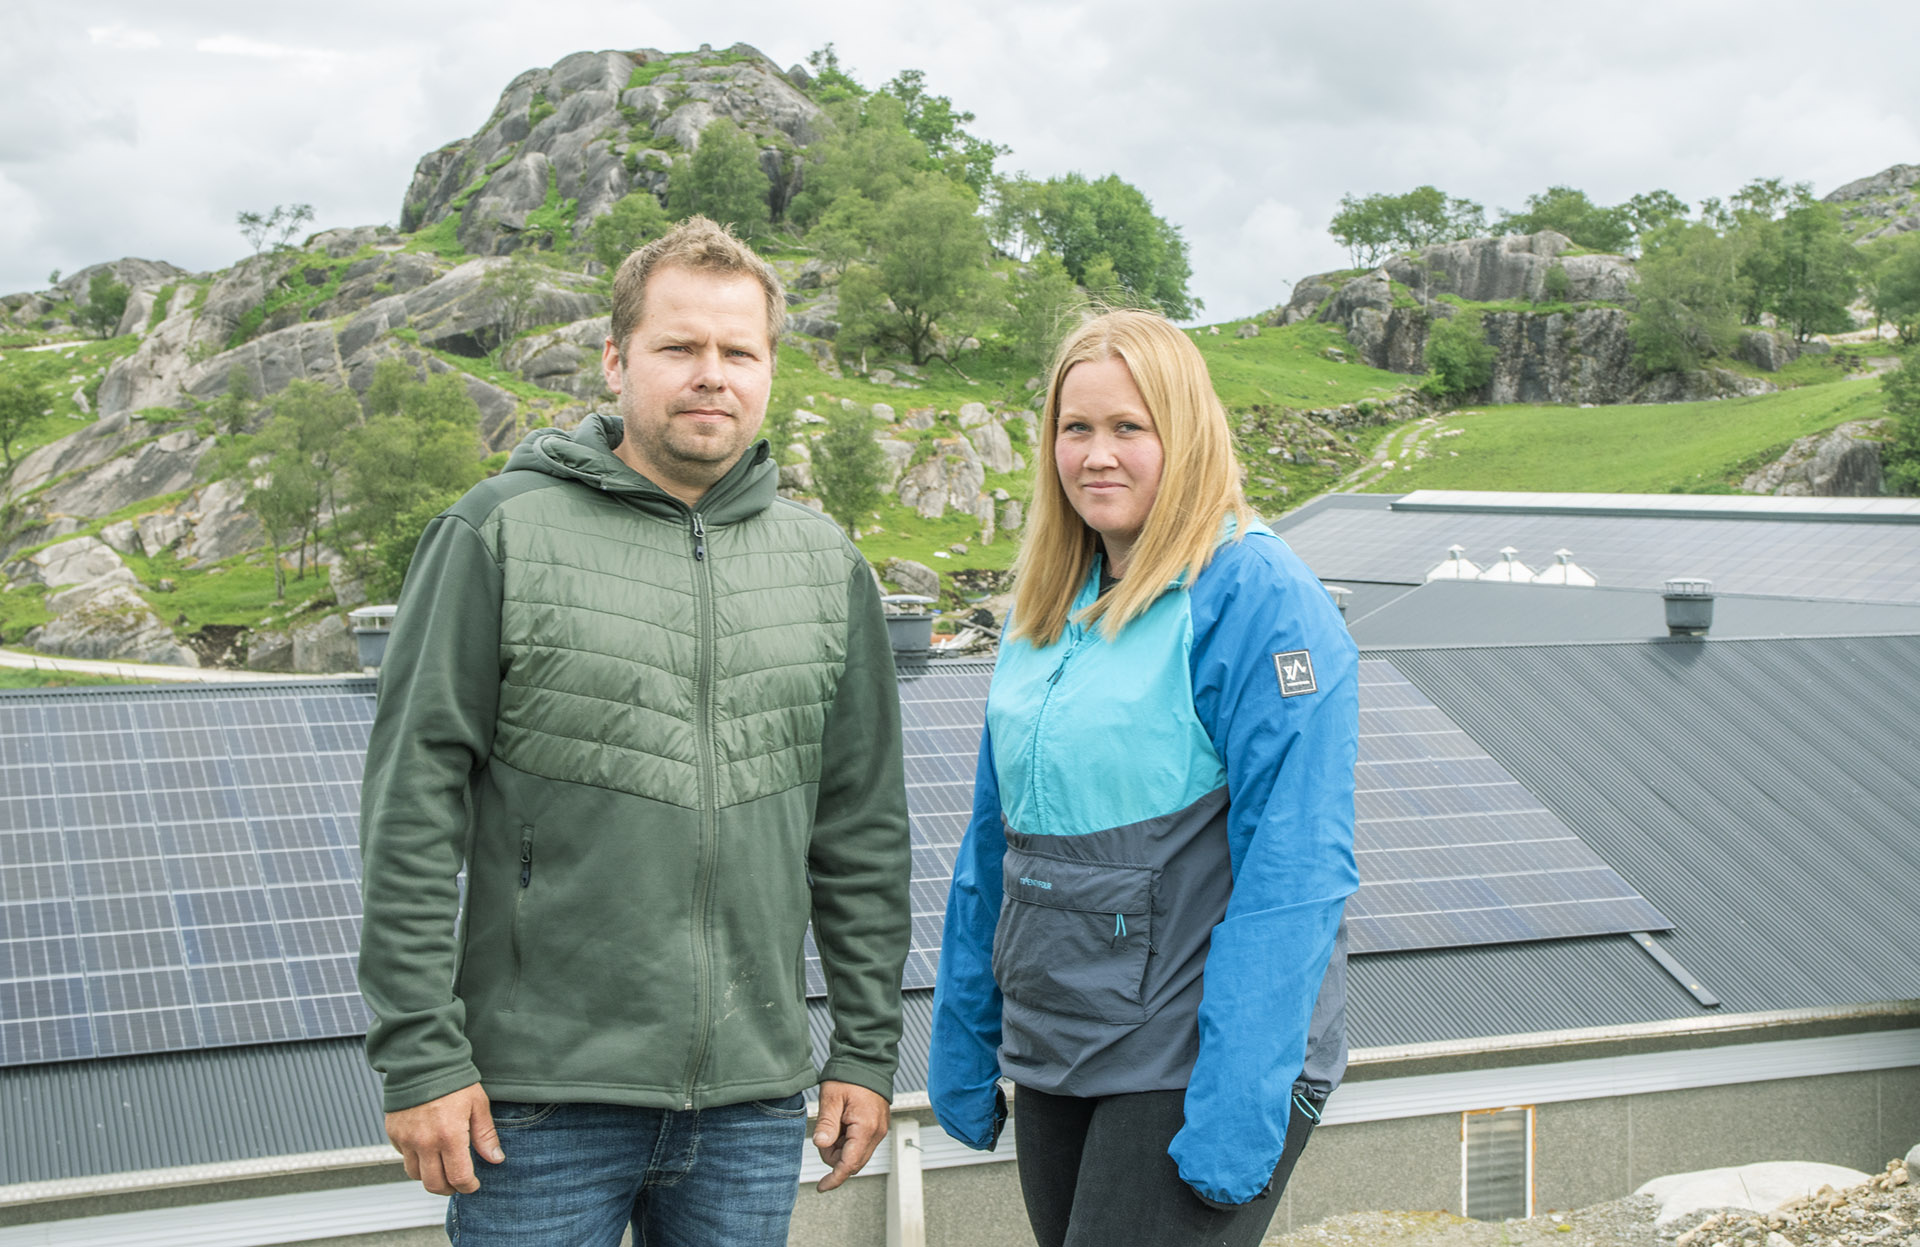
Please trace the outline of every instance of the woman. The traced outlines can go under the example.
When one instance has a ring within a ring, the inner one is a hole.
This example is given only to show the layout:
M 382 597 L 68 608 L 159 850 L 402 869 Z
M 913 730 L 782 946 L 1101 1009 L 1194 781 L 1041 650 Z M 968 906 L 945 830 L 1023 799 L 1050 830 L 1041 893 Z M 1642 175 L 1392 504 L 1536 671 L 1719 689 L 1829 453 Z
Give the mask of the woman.
M 1120 310 L 1090 320 L 1063 343 L 1050 374 L 1030 527 L 1018 562 L 1016 605 L 990 688 L 972 818 L 953 873 L 938 980 L 930 1076 L 934 1109 L 947 1132 L 977 1148 L 992 1148 L 1007 1111 L 996 1081 L 1003 1073 L 1016 1084 L 1019 1174 L 1030 1220 L 1041 1247 L 1258 1243 L 1323 1101 L 1344 1070 L 1344 958 L 1339 917 L 1357 879 L 1352 853 L 1353 775 L 1357 736 L 1356 651 L 1323 587 L 1243 501 L 1228 423 L 1196 346 L 1161 316 Z

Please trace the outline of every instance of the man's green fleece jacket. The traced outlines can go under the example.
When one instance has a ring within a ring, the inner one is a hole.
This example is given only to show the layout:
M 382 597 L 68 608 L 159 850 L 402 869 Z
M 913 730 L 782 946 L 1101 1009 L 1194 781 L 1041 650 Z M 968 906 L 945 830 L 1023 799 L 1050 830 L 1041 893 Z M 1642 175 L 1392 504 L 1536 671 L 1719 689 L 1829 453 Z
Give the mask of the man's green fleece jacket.
M 828 518 L 775 496 L 777 469 L 759 442 L 690 509 L 619 460 L 620 420 L 602 413 L 571 434 L 539 429 L 515 450 L 504 473 L 472 490 L 426 529 L 406 580 L 383 669 L 363 788 L 364 919 L 359 982 L 374 1016 L 366 1043 L 390 1112 L 481 1082 L 491 1097 L 528 1102 L 588 1101 L 683 1109 L 789 1096 L 826 1078 L 890 1094 L 900 1027 L 900 971 L 908 947 L 910 855 L 897 689 L 877 588 L 867 564 Z M 835 1027 L 823 1067 L 811 1061 L 802 940 L 811 917 Z

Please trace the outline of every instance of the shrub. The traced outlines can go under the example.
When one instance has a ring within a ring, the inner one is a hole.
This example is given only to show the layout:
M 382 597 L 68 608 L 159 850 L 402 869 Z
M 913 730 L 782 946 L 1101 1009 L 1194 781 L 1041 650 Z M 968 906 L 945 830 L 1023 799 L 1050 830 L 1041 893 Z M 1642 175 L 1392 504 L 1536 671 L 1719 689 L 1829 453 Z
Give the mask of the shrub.
M 1427 384 L 1433 392 L 1446 396 L 1459 396 L 1481 389 L 1491 380 L 1496 351 L 1485 341 L 1483 319 L 1479 311 L 1463 310 L 1450 318 L 1436 320 L 1431 326 L 1425 349 L 1425 361 L 1430 374 Z

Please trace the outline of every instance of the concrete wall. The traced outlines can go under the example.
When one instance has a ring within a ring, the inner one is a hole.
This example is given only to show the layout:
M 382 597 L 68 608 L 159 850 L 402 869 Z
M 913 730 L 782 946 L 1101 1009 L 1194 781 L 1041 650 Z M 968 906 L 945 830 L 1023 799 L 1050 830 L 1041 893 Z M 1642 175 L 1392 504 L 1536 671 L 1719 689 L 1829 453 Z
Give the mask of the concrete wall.
M 1573 1209 L 1626 1195 L 1642 1183 L 1662 1174 L 1772 1160 L 1821 1161 L 1873 1172 L 1920 1141 L 1920 1067 L 1541 1104 L 1535 1114 L 1535 1210 Z M 1289 1232 L 1342 1212 L 1383 1209 L 1458 1210 L 1460 1201 L 1460 1115 L 1450 1113 L 1322 1127 L 1316 1133 L 1274 1215 L 1273 1232 Z M 1033 1247 L 1012 1162 L 997 1162 L 926 1170 L 924 1184 L 928 1247 Z M 0 1209 L 0 1227 L 401 1179 L 396 1164 L 353 1171 L 183 1188 Z M 858 1177 L 833 1193 L 800 1189 L 790 1242 L 795 1247 L 885 1247 L 887 1177 Z M 437 1228 L 311 1242 L 310 1247 L 420 1247 L 446 1241 Z

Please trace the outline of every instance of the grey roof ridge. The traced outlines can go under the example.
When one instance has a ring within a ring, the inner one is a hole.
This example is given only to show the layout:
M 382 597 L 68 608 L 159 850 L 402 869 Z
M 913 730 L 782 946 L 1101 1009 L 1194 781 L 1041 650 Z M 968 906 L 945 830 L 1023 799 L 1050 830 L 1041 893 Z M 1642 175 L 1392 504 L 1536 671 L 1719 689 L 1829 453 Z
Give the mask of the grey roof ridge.
M 1920 999 L 1899 1000 L 1722 1015 L 1711 1014 L 1639 1023 L 1358 1048 L 1350 1052 L 1350 1069 L 1456 1057 L 1473 1057 L 1626 1042 L 1691 1039 L 1749 1031 L 1767 1031 L 1822 1023 L 1875 1021 L 1885 1019 L 1920 1018 Z
M 1614 638 L 1610 639 L 1428 643 L 1406 642 L 1360 644 L 1358 648 L 1363 656 L 1405 651 L 1484 650 L 1544 648 L 1591 648 L 1615 646 L 1757 643 L 1796 641 L 1824 641 L 1920 637 L 1920 628 L 1911 631 L 1839 633 L 1720 637 L 1711 636 L 1691 637 L 1654 636 L 1640 638 Z

